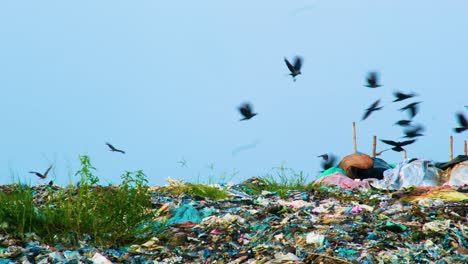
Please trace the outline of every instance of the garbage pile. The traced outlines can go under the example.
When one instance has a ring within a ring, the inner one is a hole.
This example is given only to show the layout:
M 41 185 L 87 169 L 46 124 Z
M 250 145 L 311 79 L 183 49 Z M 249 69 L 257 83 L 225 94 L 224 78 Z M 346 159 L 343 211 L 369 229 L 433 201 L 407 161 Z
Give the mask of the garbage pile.
M 219 187 L 229 191 L 229 198 L 215 201 L 203 197 L 184 194 L 175 195 L 163 192 L 161 187 L 149 188 L 156 226 L 166 229 L 160 236 L 144 238 L 144 243 L 132 244 L 119 248 L 105 248 L 88 244 L 78 248 L 67 248 L 61 245 L 46 245 L 32 232 L 23 242 L 0 231 L 0 263 L 225 263 L 233 264 L 240 263 L 263 264 L 286 263 L 442 263 L 468 263 L 468 234 L 467 219 L 468 185 L 451 186 L 437 183 L 443 171 L 463 182 L 467 178 L 457 176 L 466 161 L 450 164 L 438 164 L 434 167 L 423 161 L 404 161 L 403 163 L 387 167 L 381 180 L 371 181 L 367 178 L 357 181 L 335 168 L 333 173 L 324 176 L 309 186 L 306 191 L 290 191 L 282 199 L 277 193 L 265 191 L 256 195 L 251 191 L 252 185 L 261 188 L 266 183 L 260 178 L 251 178 L 239 184 Z M 45 199 L 46 193 L 58 189 L 37 186 L 35 194 L 39 203 Z M 170 181 L 173 186 L 184 186 L 184 181 Z M 417 172 L 413 168 L 425 168 L 424 173 Z M 357 175 L 362 175 L 362 171 L 350 169 Z M 405 178 L 407 170 L 414 178 Z M 448 166 L 441 170 L 436 166 Z M 2 185 L 1 190 L 6 191 L 7 187 Z M 433 178 L 436 171 L 439 178 Z
M 321 173 L 315 184 L 322 184 L 339 186 L 343 188 L 374 188 L 395 190 L 415 186 L 440 186 L 444 185 L 457 186 L 468 185 L 468 156 L 461 155 L 448 162 L 436 162 L 428 160 L 416 159 L 406 159 L 399 163 L 391 165 L 379 158 L 372 158 L 365 154 L 352 154 L 343 158 L 338 167 L 333 167 Z

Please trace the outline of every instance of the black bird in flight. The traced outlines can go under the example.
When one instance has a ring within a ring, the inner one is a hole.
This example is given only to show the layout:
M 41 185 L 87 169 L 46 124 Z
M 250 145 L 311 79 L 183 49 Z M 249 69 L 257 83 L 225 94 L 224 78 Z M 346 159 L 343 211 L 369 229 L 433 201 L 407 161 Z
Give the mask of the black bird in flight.
M 180 167 L 187 167 L 187 162 L 184 158 L 180 161 L 177 162 L 182 166 Z
M 329 155 L 327 154 L 323 154 L 318 156 L 316 156 L 320 158 L 320 157 L 324 159 L 322 160 L 328 161 L 329 157 Z
M 32 171 L 28 172 L 34 174 L 40 178 L 43 179 L 45 179 L 47 176 L 52 167 L 52 165 L 50 165 L 48 169 L 42 174 L 38 172 Z
M 377 157 L 381 155 L 382 155 L 382 153 L 391 149 L 392 148 L 387 148 L 389 149 L 385 149 L 379 152 L 376 152 L 375 156 Z
M 374 111 L 376 111 L 381 109 L 384 107 L 377 107 L 380 101 L 380 99 L 379 99 L 373 103 L 369 108 L 367 108 L 365 113 L 362 119 L 363 120 L 364 120 Z
M 371 88 L 377 88 L 381 86 L 378 82 L 378 73 L 376 72 L 369 72 L 367 79 L 367 84 L 364 86 Z
M 454 128 L 454 130 L 456 133 L 460 133 L 466 130 L 468 130 L 468 122 L 465 116 L 461 113 L 457 113 L 456 115 L 459 123 L 461 127 Z
M 397 91 L 396 90 L 393 94 L 396 98 L 393 102 L 403 101 L 403 100 L 414 97 L 415 96 L 417 95 L 413 93 L 407 94 L 405 94 L 401 92 Z
M 405 134 L 404 138 L 413 138 L 421 136 L 425 136 L 424 135 L 420 133 L 424 131 L 424 127 L 422 125 L 418 125 L 416 126 L 412 126 L 414 127 L 405 130 L 404 133 Z
M 404 149 L 402 147 L 413 143 L 417 140 L 410 140 L 401 142 L 397 142 L 389 140 L 380 140 L 384 143 L 393 146 L 391 149 L 398 152 L 404 151 Z
M 394 125 L 405 126 L 410 126 L 411 122 L 411 120 L 401 120 L 397 121 Z
M 289 76 L 290 74 L 295 82 L 296 81 L 295 77 L 301 74 L 302 60 L 302 58 L 297 56 L 296 56 L 294 60 L 294 64 L 291 64 L 286 57 L 284 60 L 290 72 Z
M 414 118 L 415 116 L 418 112 L 418 104 L 422 103 L 420 102 L 413 102 L 398 110 L 402 111 L 407 110 L 408 110 L 410 114 L 410 118 Z
M 333 155 L 327 155 L 327 160 L 322 161 L 321 166 L 323 170 L 324 171 L 330 168 L 335 166 L 336 165 L 337 157 Z
M 244 118 L 240 119 L 240 121 L 246 120 L 250 119 L 256 115 L 258 114 L 253 112 L 251 104 L 247 103 L 243 103 L 242 105 L 238 107 L 238 109 Z
M 105 144 L 108 146 L 110 151 L 115 152 L 119 152 L 123 154 L 125 154 L 125 151 L 115 148 L 114 146 L 107 142 Z

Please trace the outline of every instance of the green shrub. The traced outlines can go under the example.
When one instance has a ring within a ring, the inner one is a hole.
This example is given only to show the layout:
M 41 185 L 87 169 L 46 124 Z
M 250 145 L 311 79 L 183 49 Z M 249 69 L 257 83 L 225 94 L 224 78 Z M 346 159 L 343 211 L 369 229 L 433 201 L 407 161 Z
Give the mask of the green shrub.
M 0 217 L 2 230 L 24 240 L 26 232 L 33 232 L 46 242 L 59 243 L 71 246 L 78 246 L 81 241 L 91 242 L 98 245 L 119 246 L 135 242 L 164 231 L 165 225 L 154 228 L 151 201 L 150 196 L 147 192 L 148 188 L 146 176 L 141 170 L 133 172 L 125 172 L 121 177 L 123 183 L 119 186 L 112 186 L 106 187 L 98 186 L 99 178 L 94 174 L 96 170 L 91 164 L 89 157 L 80 155 L 81 168 L 75 175 L 80 176 L 79 186 L 60 189 L 47 197 L 45 204 L 38 205 L 34 203 L 34 191 L 30 186 L 18 185 L 8 194 L 0 193 Z

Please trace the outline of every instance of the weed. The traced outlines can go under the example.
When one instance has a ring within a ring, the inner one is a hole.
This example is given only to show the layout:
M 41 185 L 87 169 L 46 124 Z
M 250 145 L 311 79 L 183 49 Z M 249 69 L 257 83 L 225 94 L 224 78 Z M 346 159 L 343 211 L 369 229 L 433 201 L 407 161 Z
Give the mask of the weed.
M 33 196 L 33 190 L 27 186 L 20 184 L 15 184 L 9 193 L 0 193 L 0 204 L 2 205 L 0 211 L 0 218 L 2 222 L 3 230 L 20 238 L 23 239 L 26 233 L 33 231 L 33 226 L 40 224 L 39 219 L 36 217 Z
M 254 193 L 263 190 L 272 192 L 276 192 L 280 197 L 284 198 L 289 190 L 304 191 L 306 187 L 307 180 L 307 176 L 302 172 L 297 172 L 291 168 L 287 168 L 283 166 L 273 168 L 267 175 L 259 177 L 262 182 L 261 190 L 257 188 L 256 190 L 254 187 Z
M 178 196 L 184 194 L 196 197 L 210 199 L 215 200 L 219 200 L 224 199 L 228 197 L 228 193 L 226 189 L 223 189 L 216 186 L 212 186 L 201 184 L 184 183 L 179 185 L 173 186 L 167 186 L 159 187 L 158 190 L 160 192 L 167 193 Z

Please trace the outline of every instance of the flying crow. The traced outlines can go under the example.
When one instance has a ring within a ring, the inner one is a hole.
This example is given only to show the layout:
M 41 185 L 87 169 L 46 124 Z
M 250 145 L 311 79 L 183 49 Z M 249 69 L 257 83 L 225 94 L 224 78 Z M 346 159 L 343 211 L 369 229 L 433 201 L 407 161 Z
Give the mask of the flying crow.
M 327 155 L 328 159 L 323 161 L 322 160 L 321 166 L 323 170 L 324 171 L 332 167 L 336 166 L 337 157 L 333 155 Z
M 50 165 L 48 169 L 42 174 L 38 172 L 32 171 L 28 172 L 34 174 L 40 178 L 41 179 L 45 179 L 47 176 L 49 172 L 52 167 L 52 165 Z
M 244 118 L 240 119 L 240 121 L 246 120 L 250 119 L 256 115 L 258 114 L 253 112 L 251 104 L 247 103 L 243 103 L 242 105 L 238 107 L 238 109 Z
M 401 120 L 397 121 L 394 125 L 405 126 L 410 126 L 411 122 L 411 120 Z
M 425 136 L 424 135 L 420 133 L 424 131 L 424 127 L 420 125 L 416 125 L 418 126 L 412 126 L 414 127 L 405 130 L 404 133 L 405 134 L 404 138 L 413 138 L 421 136 Z
M 378 73 L 376 72 L 370 72 L 368 75 L 367 80 L 367 84 L 363 86 L 365 86 L 371 88 L 377 88 L 381 86 L 382 85 L 378 84 Z
M 369 108 L 367 108 L 365 113 L 362 119 L 363 120 L 364 120 L 374 111 L 376 111 L 381 109 L 384 107 L 377 107 L 380 101 L 380 99 L 379 99 L 373 103 Z
M 120 150 L 116 148 L 112 145 L 111 144 L 106 142 L 105 144 L 108 146 L 110 151 L 115 152 L 119 152 L 123 154 L 124 154 L 126 153 L 122 150 Z
M 396 91 L 393 93 L 396 98 L 393 102 L 403 101 L 403 100 L 414 97 L 415 96 L 417 95 L 413 93 L 409 94 L 405 94 L 401 92 L 397 91 Z
M 384 143 L 393 146 L 391 149 L 398 152 L 404 151 L 403 146 L 411 144 L 415 142 L 417 140 L 410 140 L 401 142 L 397 142 L 389 140 L 380 140 Z
M 398 110 L 401 110 L 399 111 L 409 110 L 410 116 L 410 118 L 414 118 L 414 117 L 418 112 L 418 104 L 422 103 L 420 102 L 413 102 L 404 107 Z
M 329 157 L 328 154 L 323 154 L 316 157 L 320 157 L 324 159 L 322 160 L 328 161 Z
M 301 74 L 302 60 L 302 58 L 297 56 L 296 56 L 294 60 L 294 65 L 290 63 L 288 59 L 286 58 L 284 58 L 284 60 L 290 72 L 289 76 L 290 74 L 295 82 L 296 81 L 295 77 Z
M 378 157 L 379 156 L 384 152 L 390 150 L 390 148 L 386 149 L 385 149 L 379 152 L 376 152 L 375 156 Z
M 457 113 L 456 115 L 459 123 L 461 127 L 454 128 L 454 130 L 456 133 L 460 133 L 466 130 L 468 130 L 468 122 L 465 116 L 461 113 Z

